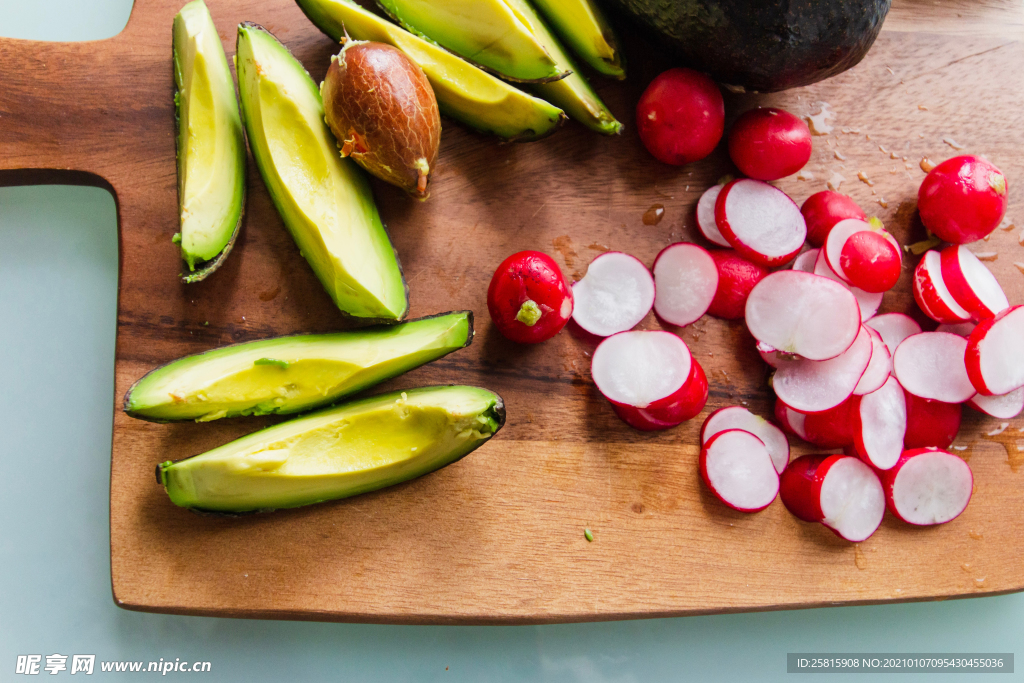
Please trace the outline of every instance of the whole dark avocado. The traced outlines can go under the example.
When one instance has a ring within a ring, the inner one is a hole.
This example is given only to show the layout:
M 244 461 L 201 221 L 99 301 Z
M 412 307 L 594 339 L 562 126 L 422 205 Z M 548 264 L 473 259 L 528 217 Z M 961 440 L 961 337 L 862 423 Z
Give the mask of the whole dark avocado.
M 719 82 L 758 92 L 771 92 L 811 84 L 850 69 L 863 58 L 877 37 L 890 6 L 890 0 L 603 0 L 611 7 L 618 8 L 658 35 L 685 60 L 686 65 L 708 73 Z

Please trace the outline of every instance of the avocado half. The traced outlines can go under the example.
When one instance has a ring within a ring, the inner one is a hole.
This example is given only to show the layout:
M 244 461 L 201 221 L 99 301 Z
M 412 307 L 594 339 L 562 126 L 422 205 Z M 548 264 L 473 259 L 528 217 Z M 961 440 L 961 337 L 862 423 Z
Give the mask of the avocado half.
M 890 0 L 605 0 L 609 6 L 619 9 L 659 36 L 682 57 L 686 65 L 708 73 L 717 81 L 756 92 L 771 92 L 811 84 L 842 72 L 856 65 L 865 55 L 878 35 L 890 7 Z
M 157 478 L 176 505 L 201 511 L 235 513 L 296 507 L 356 495 L 413 479 L 455 462 L 488 441 L 505 423 L 505 409 L 500 395 L 472 386 L 437 386 L 385 394 L 331 408 L 258 431 L 200 455 L 157 465 Z

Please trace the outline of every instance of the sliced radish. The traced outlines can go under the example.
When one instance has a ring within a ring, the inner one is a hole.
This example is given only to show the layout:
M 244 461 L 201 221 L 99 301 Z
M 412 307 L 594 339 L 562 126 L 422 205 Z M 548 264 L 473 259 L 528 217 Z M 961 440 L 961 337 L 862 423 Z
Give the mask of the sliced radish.
M 890 289 L 897 283 L 901 270 L 901 253 L 898 243 L 882 227 L 857 219 L 845 219 L 836 224 L 829 233 L 824 249 L 828 266 L 844 281 L 867 292 L 880 293 Z
M 922 258 L 915 269 L 913 281 L 913 291 L 915 300 L 923 312 L 929 317 L 939 323 L 958 323 L 968 321 L 971 315 L 955 301 L 948 289 L 942 275 L 940 251 L 930 250 Z
M 700 365 L 691 355 L 685 343 L 676 335 L 663 331 L 634 331 L 620 333 L 609 337 L 599 344 L 592 357 L 592 374 L 596 387 L 612 404 L 619 417 L 636 429 L 649 430 L 669 428 L 695 416 L 704 408 L 708 394 L 707 379 Z
M 797 256 L 792 265 L 792 270 L 810 273 L 814 273 L 815 264 L 821 249 L 814 248 L 806 251 Z
M 820 481 L 816 476 L 819 468 L 826 460 L 843 457 L 835 455 L 819 455 L 802 456 L 792 461 L 780 477 L 780 497 L 785 507 L 797 518 L 807 522 L 821 522 L 823 518 L 820 502 Z
M 858 456 L 867 463 L 876 469 L 887 470 L 895 465 L 903 450 L 907 424 L 907 411 L 903 388 L 894 377 L 889 377 L 882 387 L 873 392 L 856 398 L 852 412 L 855 421 L 854 436 L 854 445 Z
M 754 286 L 770 273 L 769 270 L 742 257 L 733 249 L 716 249 L 709 252 L 716 264 L 718 273 L 718 289 L 708 311 L 709 315 L 730 320 L 743 318 L 747 299 Z
M 854 442 L 853 419 L 851 410 L 854 396 L 831 409 L 819 412 L 807 414 L 804 421 L 804 440 L 821 448 L 830 449 L 846 447 Z
M 644 264 L 634 257 L 621 252 L 605 252 L 592 261 L 585 276 L 572 285 L 574 300 L 573 319 L 586 331 L 598 336 L 607 336 L 630 329 L 640 322 L 652 308 L 655 300 L 655 280 Z
M 1024 338 L 1024 306 L 1014 306 L 996 316 L 979 324 L 969 337 L 966 352 L 966 368 L 971 381 L 978 392 L 988 396 L 1008 394 L 1024 385 L 1024 348 L 1021 343 Z
M 758 264 L 770 267 L 780 266 L 791 260 L 802 249 L 806 236 L 806 224 L 798 206 L 784 192 L 765 182 L 745 178 L 733 181 L 724 186 L 716 201 L 715 213 L 717 226 L 726 240 L 745 257 Z
M 805 427 L 806 415 L 793 410 L 787 406 L 780 400 L 776 399 L 775 410 L 775 416 L 786 432 L 807 441 Z
M 823 411 L 837 406 L 850 397 L 868 367 L 872 353 L 871 335 L 862 327 L 853 344 L 838 357 L 823 361 L 801 360 L 781 362 L 774 375 L 773 387 L 779 399 L 795 410 L 811 413 Z
M 1005 419 L 1011 419 L 1019 415 L 1024 409 L 1024 386 L 1007 394 L 996 396 L 986 396 L 982 394 L 976 394 L 967 404 L 974 409 L 996 418 Z
M 888 348 L 880 334 L 872 328 L 865 326 L 865 329 L 871 337 L 872 343 L 872 353 L 869 365 L 853 393 L 859 396 L 871 393 L 881 388 L 892 373 L 892 364 L 891 355 Z
M 721 432 L 732 429 L 739 429 L 749 432 L 762 441 L 768 451 L 776 470 L 781 473 L 789 462 L 790 452 L 788 439 L 780 428 L 770 422 L 740 406 L 730 406 L 716 410 L 708 416 L 701 428 L 700 436 L 702 444 L 706 443 L 710 438 Z
M 852 345 L 860 329 L 860 310 L 853 294 L 842 284 L 817 275 L 788 270 L 775 272 L 761 280 L 752 290 L 746 303 L 745 316 L 748 329 L 756 339 L 784 352 L 797 354 L 810 360 L 823 360 L 840 355 Z
M 843 455 L 822 456 L 817 455 L 798 458 L 784 472 L 780 482 L 780 491 L 783 502 L 792 514 L 805 521 L 820 521 L 840 537 L 853 542 L 861 542 L 871 536 L 880 524 L 885 510 L 885 495 L 879 478 L 870 467 L 855 457 Z
M 864 324 L 879 332 L 891 355 L 895 353 L 896 349 L 903 340 L 912 335 L 922 332 L 920 325 L 910 317 L 902 313 L 888 313 L 869 318 Z
M 676 243 L 663 249 L 655 259 L 653 270 L 656 293 L 654 309 L 659 318 L 672 325 L 686 326 L 702 317 L 708 310 L 717 292 L 719 277 L 716 263 L 706 250 L 696 244 Z
M 857 300 L 860 311 L 862 321 L 869 319 L 874 316 L 881 304 L 883 297 L 883 293 L 871 293 L 849 285 L 836 275 L 828 265 L 824 255 L 825 251 L 820 249 L 815 264 L 814 273 L 838 282 L 851 291 Z
M 963 322 L 965 323 L 949 324 L 943 323 L 938 326 L 935 331 L 942 332 L 946 332 L 966 338 L 968 338 L 977 326 L 976 322 Z
M 697 203 L 696 216 L 698 227 L 705 238 L 714 244 L 731 249 L 730 243 L 722 235 L 716 223 L 715 216 L 715 203 L 724 185 L 714 185 L 704 192 Z
M 952 334 L 939 332 L 923 332 L 906 338 L 898 347 L 893 357 L 894 375 L 906 390 L 918 397 L 950 403 L 961 403 L 971 398 L 976 392 L 968 375 L 964 360 L 967 342 L 964 338 Z
M 743 512 L 755 512 L 765 508 L 775 499 L 779 490 L 779 476 L 766 446 L 758 437 L 746 431 L 738 429 L 729 429 L 713 435 L 702 447 L 699 463 L 702 479 L 718 499 L 730 508 Z
M 967 463 L 959 457 L 940 449 L 921 448 L 905 451 L 893 467 L 881 475 L 889 510 L 902 521 L 915 525 L 932 525 L 945 523 L 957 518 L 966 508 L 973 493 L 973 474 Z
M 953 245 L 941 251 L 940 258 L 942 278 L 954 300 L 959 304 L 977 320 L 985 319 L 994 317 L 1010 306 L 1003 289 L 989 269 L 966 247 L 959 245 Z
M 907 449 L 929 447 L 948 448 L 956 438 L 960 427 L 962 412 L 961 404 L 930 400 L 918 397 L 904 390 L 907 413 L 907 428 L 903 444 Z

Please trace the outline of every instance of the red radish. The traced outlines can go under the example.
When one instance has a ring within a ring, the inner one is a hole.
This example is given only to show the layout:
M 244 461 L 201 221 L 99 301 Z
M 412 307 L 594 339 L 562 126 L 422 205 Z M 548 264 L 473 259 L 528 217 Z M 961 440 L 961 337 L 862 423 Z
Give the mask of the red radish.
M 1005 177 L 998 168 L 986 160 L 971 154 L 948 159 L 932 169 L 919 188 L 918 205 L 921 219 L 926 228 L 943 241 L 953 244 L 965 244 L 979 240 L 992 233 L 1002 220 L 1007 208 L 1007 185 Z
M 806 251 L 797 256 L 792 265 L 792 269 L 798 271 L 810 273 L 814 273 L 814 269 L 820 250 L 815 248 Z
M 768 451 L 776 470 L 781 473 L 789 462 L 790 452 L 788 439 L 780 428 L 761 417 L 740 406 L 722 407 L 710 414 L 701 427 L 700 436 L 702 444 L 706 444 L 709 439 L 721 432 L 732 429 L 744 430 L 752 434 L 762 441 Z
M 823 361 L 802 360 L 784 361 L 775 372 L 772 385 L 778 398 L 795 410 L 810 413 L 824 411 L 839 405 L 851 396 L 869 364 L 872 353 L 871 337 L 863 326 L 854 343 L 843 353 L 837 357 Z
M 756 348 L 762 359 L 770 366 L 777 369 L 786 361 L 796 360 L 801 357 L 793 354 L 778 351 L 769 345 L 762 342 L 756 342 Z
M 805 428 L 806 415 L 793 410 L 787 406 L 780 400 L 776 399 L 775 408 L 775 416 L 778 421 L 786 432 L 802 439 L 807 440 Z
M 953 299 L 977 320 L 994 317 L 1010 306 L 1007 298 L 997 280 L 988 268 L 966 247 L 959 245 L 953 245 L 941 251 L 940 260 L 942 277 Z
M 700 454 L 699 465 L 701 477 L 712 492 L 722 503 L 735 510 L 743 512 L 755 512 L 766 508 L 779 494 L 779 476 L 766 446 L 757 436 L 740 429 L 728 429 L 715 434 L 704 444 Z
M 852 286 L 845 282 L 833 272 L 826 262 L 825 249 L 821 248 L 819 252 L 815 263 L 814 274 L 822 276 L 838 282 L 851 291 L 857 300 L 862 322 L 874 316 L 881 304 L 883 297 L 883 293 L 871 293 Z
M 716 245 L 728 248 L 732 245 L 722 236 L 715 219 L 715 204 L 724 185 L 714 185 L 704 192 L 697 203 L 696 216 L 698 227 L 705 238 Z
M 950 403 L 960 403 L 968 400 L 976 393 L 969 377 L 964 361 L 968 342 L 964 338 L 951 334 L 939 332 L 923 332 L 906 338 L 898 347 L 893 357 L 893 375 L 908 392 L 922 398 Z
M 1022 345 L 1024 338 L 1024 306 L 1013 306 L 992 319 L 986 320 L 978 325 L 967 340 L 966 359 L 966 369 L 972 383 L 979 393 L 989 396 L 1008 394 L 1024 385 L 1024 355 Z
M 872 353 L 869 365 L 854 391 L 854 395 L 861 396 L 875 392 L 883 386 L 892 373 L 892 364 L 891 355 L 887 346 L 879 333 L 872 328 L 865 326 L 864 328 L 872 338 Z
M 697 320 L 706 313 L 716 295 L 719 282 L 717 264 L 707 251 L 698 245 L 680 242 L 665 247 L 656 257 L 653 268 L 656 290 L 654 309 L 659 318 L 672 325 L 685 326 Z
M 939 323 L 953 324 L 968 321 L 971 315 L 956 302 L 949 291 L 942 275 L 940 251 L 930 250 L 922 258 L 915 269 L 913 284 L 913 294 L 918 305 L 927 316 Z
M 488 307 L 492 320 L 500 332 L 510 340 L 522 343 L 539 343 L 552 337 L 560 331 L 571 316 L 573 308 L 573 297 L 571 288 L 554 260 L 544 253 L 535 251 L 523 251 L 512 255 L 504 260 L 496 270 L 489 285 L 487 297 Z
M 907 412 L 907 429 L 904 439 L 905 448 L 915 448 L 930 447 L 947 448 L 954 442 L 960 427 L 962 411 L 960 403 L 950 403 L 920 398 L 904 390 Z
M 848 446 L 854 442 L 852 406 L 854 396 L 832 408 L 819 412 L 807 414 L 804 420 L 804 440 L 820 448 L 830 449 Z
M 947 324 L 940 324 L 935 331 L 942 332 L 946 332 L 967 338 L 973 331 L 977 325 L 975 322 L 963 322 L 965 323 Z
M 896 349 L 903 340 L 912 335 L 922 332 L 920 325 L 907 315 L 900 313 L 888 313 L 869 318 L 864 324 L 875 330 L 880 334 L 890 353 L 894 354 Z
M 812 148 L 811 134 L 807 125 L 803 120 L 784 110 L 775 108 L 759 108 L 743 113 L 732 126 L 728 140 L 728 146 L 730 157 L 741 172 L 748 177 L 766 181 L 775 180 L 797 173 L 810 159 Z
M 828 266 L 844 281 L 867 292 L 879 293 L 890 290 L 899 278 L 902 264 L 900 248 L 895 239 L 881 227 L 880 222 L 876 225 L 856 219 L 846 219 L 836 224 L 830 232 L 824 248 Z
M 741 255 L 754 262 L 769 268 L 782 265 L 793 259 L 802 247 L 806 236 L 806 225 L 797 205 L 784 192 L 765 182 L 745 178 L 733 181 L 724 186 L 716 201 L 715 214 L 717 225 L 723 236 Z
M 968 464 L 958 457 L 943 450 L 927 448 L 904 451 L 895 466 L 881 474 L 888 508 L 899 519 L 912 525 L 932 525 L 945 523 L 957 518 L 966 508 L 973 493 L 973 474 Z
M 836 357 L 851 347 L 860 330 L 860 311 L 854 295 L 843 285 L 823 277 L 797 271 L 785 270 L 773 273 L 761 280 L 751 291 L 746 303 L 745 314 L 747 326 L 754 338 L 783 352 L 796 354 L 811 360 L 823 360 Z
M 851 411 L 854 421 L 854 444 L 857 455 L 866 463 L 879 470 L 885 470 L 894 466 L 903 451 L 907 424 L 907 412 L 904 391 L 895 378 L 889 377 L 882 387 L 874 392 L 856 398 Z
M 713 151 L 721 139 L 724 131 L 724 101 L 717 85 L 705 74 L 686 68 L 673 68 L 662 73 L 653 80 L 641 96 L 636 109 L 637 126 L 641 142 L 655 158 L 667 164 L 682 165 L 703 159 Z
M 1003 395 L 997 396 L 988 396 L 977 394 L 969 400 L 968 405 L 978 411 L 999 419 L 1011 419 L 1024 412 L 1024 387 L 1022 387 Z
M 792 514 L 805 521 L 820 521 L 840 537 L 852 542 L 861 542 L 871 536 L 881 523 L 885 509 L 885 495 L 879 478 L 870 467 L 855 457 L 844 455 L 821 456 L 821 455 L 798 457 L 783 474 L 780 483 L 780 492 L 783 503 Z
M 829 233 L 836 224 L 845 219 L 855 219 L 866 221 L 867 216 L 854 200 L 846 195 L 830 190 L 825 190 L 812 195 L 806 200 L 801 208 L 807 227 L 807 240 L 816 247 L 822 247 L 826 242 Z
M 770 274 L 769 270 L 742 257 L 734 250 L 713 250 L 709 252 L 716 264 L 718 272 L 718 288 L 707 312 L 711 315 L 719 318 L 731 320 L 743 318 L 748 297 L 752 289 L 765 277 Z
M 632 331 L 612 335 L 599 344 L 592 357 L 592 374 L 596 387 L 612 404 L 619 417 L 636 429 L 645 430 L 663 429 L 675 426 L 697 415 L 703 408 L 708 398 L 708 384 L 703 370 L 682 340 L 674 334 L 662 331 Z
M 656 292 L 654 279 L 644 264 L 634 257 L 624 253 L 610 251 L 600 255 L 592 261 L 585 276 L 571 286 L 575 302 L 572 317 L 585 331 L 598 336 L 607 336 L 630 329 L 640 322 L 653 307 Z

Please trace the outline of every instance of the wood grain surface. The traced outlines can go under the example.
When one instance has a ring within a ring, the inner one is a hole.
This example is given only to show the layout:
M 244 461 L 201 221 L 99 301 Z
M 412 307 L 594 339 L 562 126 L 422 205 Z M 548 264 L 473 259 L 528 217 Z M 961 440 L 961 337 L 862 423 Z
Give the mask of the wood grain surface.
M 471 347 L 381 386 L 376 391 L 438 383 L 473 383 L 499 391 L 508 404 L 508 424 L 491 443 L 457 464 L 413 482 L 345 501 L 235 519 L 202 517 L 173 506 L 152 475 L 156 462 L 192 455 L 273 422 L 270 418 L 225 420 L 210 424 L 155 425 L 130 419 L 120 411 L 120 397 L 145 371 L 185 354 L 270 335 L 337 330 L 346 325 L 284 229 L 251 162 L 246 222 L 235 249 L 221 270 L 202 284 L 182 285 L 173 234 L 177 229 L 170 26 L 180 0 L 137 0 L 125 31 L 111 40 L 65 44 L 0 39 L 0 184 L 67 182 L 107 186 L 118 201 L 120 264 L 110 511 L 113 594 L 117 605 L 131 609 L 205 615 L 413 623 L 514 623 L 597 620 L 971 596 L 1024 590 L 1024 420 L 1015 419 L 1001 436 L 986 437 L 1000 423 L 966 409 L 958 444 L 976 474 L 976 496 L 960 519 L 938 528 L 911 528 L 888 516 L 875 536 L 856 546 L 790 516 L 778 500 L 758 515 L 736 514 L 716 502 L 698 480 L 698 426 L 710 410 L 738 402 L 769 416 L 765 370 L 742 323 L 705 319 L 679 332 L 708 372 L 712 394 L 704 415 L 675 429 L 650 435 L 626 428 L 594 389 L 588 372 L 593 343 L 569 330 L 538 347 L 516 346 L 497 335 L 486 316 L 485 285 L 499 260 L 518 249 L 545 249 L 576 279 L 595 255 L 607 249 L 627 250 L 648 263 L 671 240 L 699 241 L 692 213 L 699 194 L 731 168 L 722 148 L 703 162 L 679 169 L 654 163 L 637 141 L 631 114 L 643 86 L 667 64 L 626 31 L 630 78 L 622 84 L 595 78 L 595 84 L 628 129 L 620 138 L 602 138 L 571 122 L 544 142 L 505 146 L 446 120 L 432 197 L 422 204 L 378 183 L 375 194 L 405 268 L 414 317 L 463 307 L 477 312 L 477 339 Z M 814 155 L 803 176 L 778 183 L 800 203 L 832 179 L 906 242 L 924 237 L 914 212 L 923 156 L 937 162 L 963 151 L 987 155 L 1007 173 L 1011 217 L 1024 222 L 1024 68 L 1020 3 L 896 1 L 889 24 L 861 66 L 825 82 L 773 96 L 727 95 L 728 120 L 759 104 L 780 105 L 802 115 L 832 110 L 832 135 L 814 137 Z M 208 0 L 229 56 L 234 50 L 234 26 L 245 19 L 264 23 L 297 55 L 319 82 L 335 49 L 288 0 Z M 990 266 L 1014 303 L 1024 302 L 1022 230 L 1015 226 L 971 248 L 999 253 Z M 909 284 L 912 257 L 897 288 L 886 296 L 882 311 L 914 310 Z M 666 208 L 660 224 L 645 226 L 640 217 L 656 203 Z M 795 443 L 795 456 L 812 450 Z

